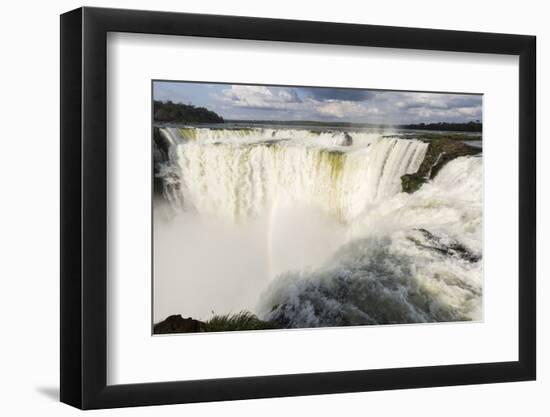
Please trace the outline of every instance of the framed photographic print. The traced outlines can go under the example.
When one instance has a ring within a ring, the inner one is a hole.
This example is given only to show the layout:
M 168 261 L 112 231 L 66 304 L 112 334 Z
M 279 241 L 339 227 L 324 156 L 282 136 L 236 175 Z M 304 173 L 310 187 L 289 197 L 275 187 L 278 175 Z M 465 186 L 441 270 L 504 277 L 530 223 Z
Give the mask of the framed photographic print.
M 89 8 L 82 8 L 61 15 L 61 401 L 85 409 L 531 380 L 536 376 L 535 37 L 526 36 L 243 17 Z

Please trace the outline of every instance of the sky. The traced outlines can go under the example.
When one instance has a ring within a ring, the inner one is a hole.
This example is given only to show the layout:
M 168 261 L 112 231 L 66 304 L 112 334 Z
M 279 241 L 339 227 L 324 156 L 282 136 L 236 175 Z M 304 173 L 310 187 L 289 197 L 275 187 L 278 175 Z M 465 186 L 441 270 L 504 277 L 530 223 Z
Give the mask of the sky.
M 277 120 L 368 123 L 395 124 L 403 124 L 445 122 L 465 122 L 482 119 L 482 95 L 412 92 L 339 88 L 301 87 L 179 82 L 155 81 L 153 85 L 154 99 L 194 105 L 204 107 L 217 113 L 227 120 Z

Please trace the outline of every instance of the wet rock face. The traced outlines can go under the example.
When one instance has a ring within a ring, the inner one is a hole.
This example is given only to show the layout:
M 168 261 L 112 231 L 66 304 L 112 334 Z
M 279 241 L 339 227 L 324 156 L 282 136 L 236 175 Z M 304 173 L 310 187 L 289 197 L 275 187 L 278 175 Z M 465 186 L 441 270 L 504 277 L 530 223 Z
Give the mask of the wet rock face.
M 184 333 L 202 332 L 206 331 L 206 323 L 190 318 L 184 318 L 180 315 L 172 315 L 165 319 L 165 320 L 154 325 L 154 334 Z
M 345 133 L 345 139 L 342 144 L 342 146 L 352 146 L 353 144 L 353 139 L 346 131 Z
M 402 192 L 412 193 L 419 189 L 427 180 L 423 177 L 415 173 L 413 174 L 406 174 L 401 176 Z
M 153 131 L 153 161 L 154 173 L 153 182 L 154 180 L 153 189 L 155 194 L 159 196 L 163 196 L 164 184 L 162 178 L 159 176 L 161 168 L 161 165 L 167 163 L 169 160 L 169 149 L 170 145 L 162 136 L 158 127 L 155 127 Z
M 456 257 L 468 262 L 473 263 L 478 262 L 482 256 L 471 251 L 459 242 L 454 240 L 446 240 L 441 237 L 435 235 L 427 230 L 422 228 L 414 229 L 414 230 L 420 232 L 425 242 L 423 242 L 411 236 L 407 238 L 418 246 L 418 247 L 436 252 L 444 256 Z
M 479 154 L 481 149 L 473 147 L 462 142 L 453 139 L 443 138 L 430 143 L 425 160 L 419 169 L 419 171 L 424 170 L 429 179 L 433 179 L 446 163 L 458 157 Z
M 419 189 L 427 181 L 434 178 L 446 163 L 458 157 L 473 155 L 480 153 L 481 149 L 470 146 L 460 141 L 447 138 L 443 138 L 430 141 L 425 157 L 417 172 L 410 174 L 406 174 L 401 177 L 402 188 L 403 192 L 412 193 Z

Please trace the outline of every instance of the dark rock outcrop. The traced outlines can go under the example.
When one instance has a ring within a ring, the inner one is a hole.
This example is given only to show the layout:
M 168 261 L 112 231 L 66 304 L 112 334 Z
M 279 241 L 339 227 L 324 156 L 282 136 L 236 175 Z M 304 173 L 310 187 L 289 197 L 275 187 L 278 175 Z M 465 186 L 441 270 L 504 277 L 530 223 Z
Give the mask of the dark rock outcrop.
M 407 238 L 418 246 L 418 247 L 436 252 L 444 256 L 456 257 L 471 263 L 477 262 L 481 259 L 481 255 L 472 252 L 458 241 L 452 240 L 446 241 L 427 230 L 419 227 L 416 231 L 420 232 L 426 243 L 423 243 L 413 237 Z
M 169 151 L 170 145 L 162 135 L 158 127 L 154 127 L 153 132 L 153 165 L 154 171 L 153 182 L 154 180 L 153 187 L 154 193 L 159 196 L 163 196 L 164 184 L 162 179 L 159 175 L 160 171 L 160 166 L 168 162 L 169 160 Z
M 345 138 L 342 144 L 342 146 L 352 146 L 353 144 L 353 139 L 349 133 L 345 132 L 344 134 Z
M 417 172 L 410 174 L 406 174 L 401 177 L 402 186 L 402 190 L 408 193 L 412 193 L 419 189 L 423 184 L 429 180 L 434 178 L 444 165 L 450 161 L 458 157 L 479 154 L 481 149 L 470 146 L 460 141 L 447 138 L 443 138 L 430 141 L 424 159 Z
M 420 188 L 427 180 L 426 178 L 421 176 L 416 173 L 412 174 L 406 174 L 401 177 L 402 190 L 408 193 L 412 193 Z
M 206 323 L 201 321 L 190 318 L 184 318 L 180 315 L 173 315 L 168 317 L 164 320 L 154 325 L 153 332 L 155 334 L 183 333 L 206 332 Z

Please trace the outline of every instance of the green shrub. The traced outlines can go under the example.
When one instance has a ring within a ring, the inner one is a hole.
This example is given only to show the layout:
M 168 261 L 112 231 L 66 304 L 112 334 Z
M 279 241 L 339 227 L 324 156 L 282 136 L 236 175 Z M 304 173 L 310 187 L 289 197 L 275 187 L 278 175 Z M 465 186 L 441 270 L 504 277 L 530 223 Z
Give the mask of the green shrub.
M 260 320 L 257 316 L 247 311 L 242 311 L 236 314 L 216 315 L 206 322 L 206 332 L 230 331 L 257 330 L 275 329 L 279 327 L 274 323 L 267 321 Z

